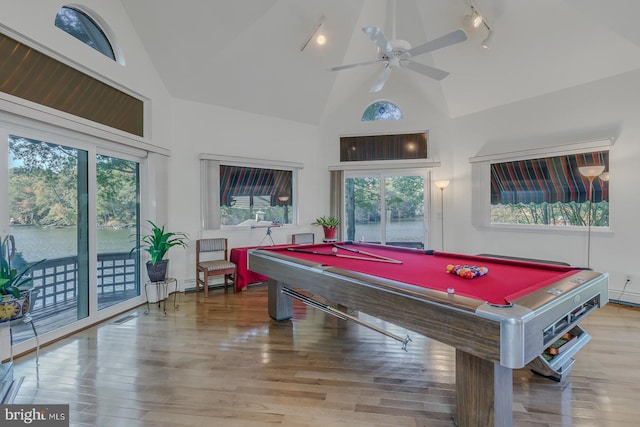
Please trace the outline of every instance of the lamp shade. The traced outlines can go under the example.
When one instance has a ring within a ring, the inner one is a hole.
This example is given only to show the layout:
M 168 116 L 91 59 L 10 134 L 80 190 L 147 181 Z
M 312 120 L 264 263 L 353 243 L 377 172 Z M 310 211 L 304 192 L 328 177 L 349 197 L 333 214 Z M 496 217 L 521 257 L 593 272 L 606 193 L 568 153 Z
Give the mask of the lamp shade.
M 599 176 L 599 177 L 602 181 L 606 181 L 608 182 L 610 178 L 609 176 L 609 172 L 602 172 Z
M 592 165 L 588 166 L 581 166 L 578 168 L 581 175 L 592 179 L 598 176 L 603 172 L 604 172 L 605 166 L 603 165 Z
M 448 187 L 448 186 L 450 182 L 449 180 L 439 180 L 434 183 L 439 189 L 443 190 Z

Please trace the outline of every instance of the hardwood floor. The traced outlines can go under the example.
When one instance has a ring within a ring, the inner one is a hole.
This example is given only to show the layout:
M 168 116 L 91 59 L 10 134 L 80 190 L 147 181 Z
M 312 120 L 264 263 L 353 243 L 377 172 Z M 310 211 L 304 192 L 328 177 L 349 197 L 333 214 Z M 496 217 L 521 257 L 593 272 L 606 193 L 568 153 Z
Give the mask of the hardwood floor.
M 398 342 L 354 323 L 349 323 L 295 302 L 295 320 L 277 323 L 268 318 L 266 285 L 256 285 L 239 294 L 212 289 L 208 300 L 195 293 L 179 294 L 179 311 L 168 308 L 166 318 L 156 306 L 145 316 L 146 305 L 42 349 L 38 368 L 33 353 L 17 359 L 15 375 L 26 377 L 14 403 L 70 404 L 72 426 L 285 426 L 451 426 L 455 402 L 453 349 L 408 331 L 413 339 L 405 353 Z M 638 426 L 640 419 L 640 309 L 611 304 L 589 316 L 581 325 L 594 337 L 578 355 L 570 376 L 562 384 L 538 377 L 526 370 L 514 371 L 514 426 Z M 403 335 L 408 332 L 360 313 L 360 317 Z

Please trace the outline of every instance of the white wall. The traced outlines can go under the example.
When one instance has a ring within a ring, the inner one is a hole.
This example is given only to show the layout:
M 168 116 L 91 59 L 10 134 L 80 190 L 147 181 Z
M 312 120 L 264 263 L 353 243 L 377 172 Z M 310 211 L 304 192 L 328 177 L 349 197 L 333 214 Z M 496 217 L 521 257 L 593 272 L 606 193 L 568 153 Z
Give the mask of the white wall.
M 179 278 L 189 288 L 195 281 L 195 240 L 200 237 L 228 237 L 230 247 L 254 246 L 260 244 L 266 233 L 266 229 L 253 229 L 209 231 L 203 236 L 200 224 L 200 154 L 209 154 L 301 163 L 305 166 L 299 171 L 298 212 L 298 226 L 290 225 L 272 229 L 272 238 L 276 244 L 290 242 L 292 233 L 307 231 L 320 232 L 309 225 L 315 217 L 328 211 L 324 206 L 325 197 L 318 197 L 319 189 L 328 187 L 329 180 L 328 173 L 320 173 L 315 153 L 317 146 L 317 128 L 311 125 L 237 111 L 230 109 L 180 100 L 173 100 L 174 144 L 168 166 L 169 180 L 169 223 L 172 231 L 185 231 L 191 236 L 191 243 L 187 251 L 173 249 L 171 255 L 171 274 Z
M 447 216 L 445 229 L 457 251 L 465 253 L 494 253 L 553 260 L 562 260 L 578 266 L 587 266 L 587 235 L 585 231 L 579 233 L 553 232 L 525 232 L 503 231 L 472 226 L 472 203 L 471 166 L 469 159 L 489 147 L 507 152 L 533 146 L 543 146 L 612 137 L 616 140 L 610 151 L 610 232 L 592 231 L 590 265 L 593 270 L 610 273 L 610 298 L 618 299 L 625 283 L 624 274 L 632 274 L 632 281 L 627 287 L 623 300 L 640 303 L 640 272 L 635 268 L 640 259 L 638 216 L 640 212 L 640 190 L 636 184 L 640 162 L 640 84 L 640 72 L 631 72 L 616 77 L 493 109 L 454 120 L 451 144 L 454 168 L 451 215 Z

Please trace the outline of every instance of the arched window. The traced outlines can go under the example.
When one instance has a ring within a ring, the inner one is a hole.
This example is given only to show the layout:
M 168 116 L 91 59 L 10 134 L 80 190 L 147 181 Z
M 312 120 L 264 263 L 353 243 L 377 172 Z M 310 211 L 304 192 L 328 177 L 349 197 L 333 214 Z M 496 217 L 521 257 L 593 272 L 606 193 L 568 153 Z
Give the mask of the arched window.
M 361 121 L 398 120 L 403 119 L 403 115 L 398 106 L 391 102 L 386 100 L 379 100 L 369 105 L 364 112 Z
M 116 60 L 115 54 L 112 46 L 103 30 L 100 27 L 89 15 L 79 9 L 68 6 L 63 6 L 57 13 L 55 21 L 55 26 L 59 28 L 110 58 Z

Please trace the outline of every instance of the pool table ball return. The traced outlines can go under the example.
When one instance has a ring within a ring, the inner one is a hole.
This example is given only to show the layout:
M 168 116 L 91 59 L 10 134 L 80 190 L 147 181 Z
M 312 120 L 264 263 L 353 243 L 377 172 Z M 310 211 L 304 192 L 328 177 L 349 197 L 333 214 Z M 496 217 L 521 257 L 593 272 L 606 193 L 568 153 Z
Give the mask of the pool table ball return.
M 577 325 L 586 315 L 608 303 L 608 275 L 588 270 L 564 266 L 482 256 L 474 256 L 353 242 L 341 242 L 276 248 L 262 248 L 249 251 L 248 265 L 251 270 L 268 277 L 268 314 L 276 321 L 288 320 L 293 314 L 293 298 L 302 295 L 299 291 L 307 291 L 350 309 L 363 312 L 454 347 L 456 358 L 456 412 L 454 418 L 458 426 L 511 426 L 513 422 L 512 402 L 513 398 L 512 370 L 530 366 L 540 374 L 567 372 L 573 360 L 566 355 L 573 354 L 591 338 Z M 451 266 L 486 267 L 487 273 L 470 279 L 448 271 Z M 578 344 L 560 355 L 562 366 L 554 365 L 552 350 L 558 351 L 563 340 Z M 344 312 L 329 306 L 327 311 Z M 397 337 L 406 346 L 408 340 Z M 569 336 L 577 339 L 564 340 Z

